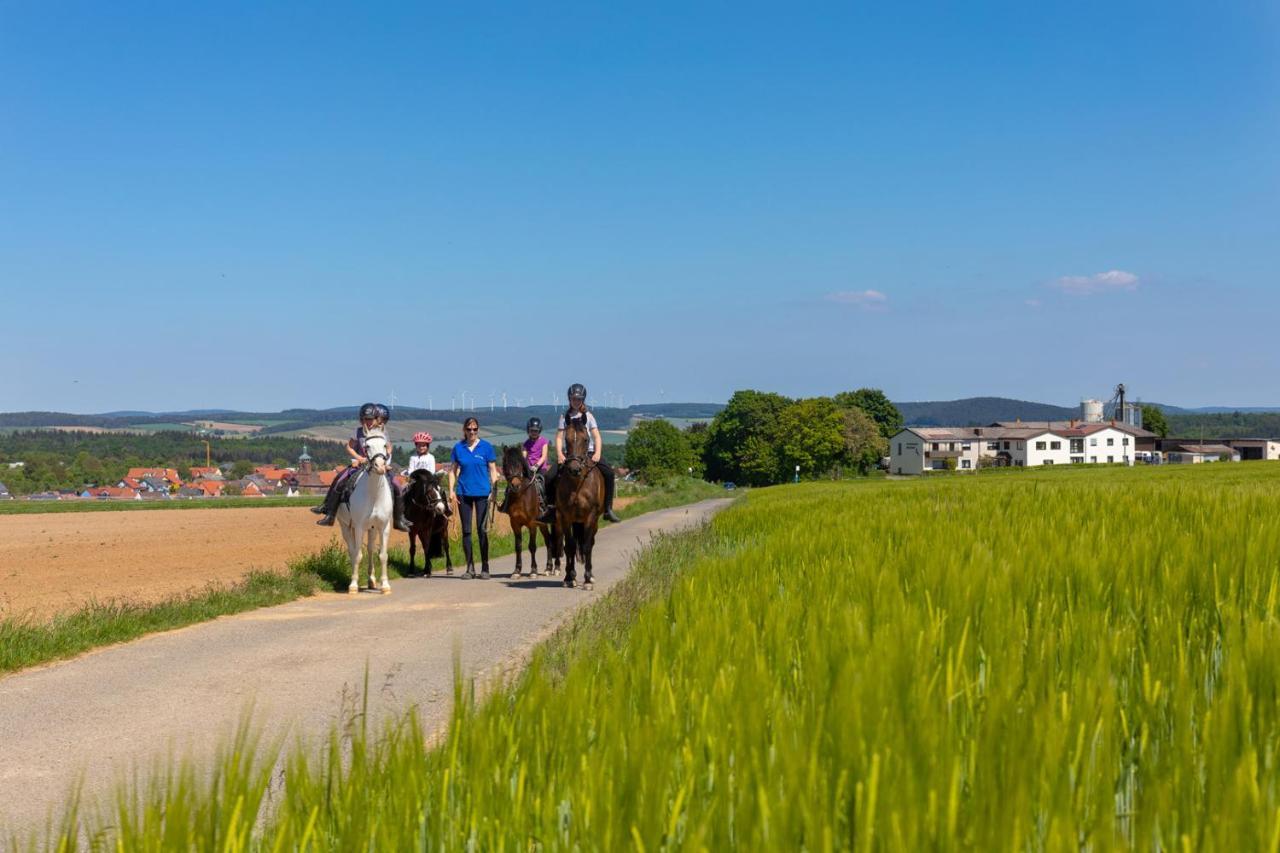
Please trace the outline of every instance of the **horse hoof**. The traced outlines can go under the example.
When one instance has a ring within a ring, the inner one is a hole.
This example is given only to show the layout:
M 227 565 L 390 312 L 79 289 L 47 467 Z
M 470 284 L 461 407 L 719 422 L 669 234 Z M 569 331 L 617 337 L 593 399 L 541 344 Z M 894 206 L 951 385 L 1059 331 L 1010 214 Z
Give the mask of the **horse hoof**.
M 576 585 L 574 581 L 567 578 L 563 583 L 566 588 L 574 588 Z
M 585 590 L 593 590 L 594 586 L 593 582 L 588 581 L 583 584 L 582 588 Z
M 355 595 L 359 594 L 359 586 L 350 586 L 348 589 L 348 595 Z
M 382 588 L 379 592 L 383 595 L 388 595 L 391 593 L 391 589 L 388 587 L 386 588 Z

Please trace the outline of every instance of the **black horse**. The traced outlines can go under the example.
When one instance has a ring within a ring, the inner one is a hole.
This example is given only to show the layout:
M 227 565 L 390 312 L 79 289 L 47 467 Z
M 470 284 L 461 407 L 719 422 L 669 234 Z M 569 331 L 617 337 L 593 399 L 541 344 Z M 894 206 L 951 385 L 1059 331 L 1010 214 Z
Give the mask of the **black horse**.
M 406 519 L 412 523 L 409 532 L 409 571 L 413 572 L 416 555 L 416 542 L 421 541 L 424 553 L 425 576 L 431 577 L 431 559 L 443 556 L 446 562 L 446 573 L 452 574 L 453 570 L 449 545 L 448 518 L 445 514 L 447 496 L 446 489 L 440 482 L 442 475 L 436 475 L 424 470 L 417 470 L 412 473 L 404 498 Z

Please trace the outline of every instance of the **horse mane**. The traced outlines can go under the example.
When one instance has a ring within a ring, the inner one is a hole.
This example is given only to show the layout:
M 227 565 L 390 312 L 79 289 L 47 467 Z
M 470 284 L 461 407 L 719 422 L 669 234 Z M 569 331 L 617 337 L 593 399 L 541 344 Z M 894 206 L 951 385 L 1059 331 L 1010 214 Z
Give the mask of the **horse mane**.
M 519 446 L 503 445 L 503 475 L 509 479 L 511 476 L 510 472 L 514 467 L 511 463 L 518 464 L 521 476 L 529 477 L 532 472 L 527 460 L 524 456 Z

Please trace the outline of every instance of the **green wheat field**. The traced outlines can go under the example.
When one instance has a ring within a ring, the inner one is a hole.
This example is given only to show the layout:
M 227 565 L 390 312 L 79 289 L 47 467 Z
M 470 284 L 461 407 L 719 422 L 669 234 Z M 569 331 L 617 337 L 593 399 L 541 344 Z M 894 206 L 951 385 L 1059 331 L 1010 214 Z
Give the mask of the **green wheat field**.
M 478 701 L 462 682 L 449 732 L 428 743 L 412 715 L 380 731 L 335 728 L 328 752 L 272 751 L 244 733 L 230 742 L 216 774 L 183 766 L 122 797 L 110 813 L 71 810 L 39 845 L 141 850 L 1001 850 L 1277 850 L 1280 831 L 1280 464 L 1248 463 L 1157 469 L 1048 470 L 788 486 L 752 492 L 697 533 L 660 541 L 641 558 L 630 578 L 546 644 L 520 679 Z M 271 774 L 278 757 L 287 768 L 282 781 Z

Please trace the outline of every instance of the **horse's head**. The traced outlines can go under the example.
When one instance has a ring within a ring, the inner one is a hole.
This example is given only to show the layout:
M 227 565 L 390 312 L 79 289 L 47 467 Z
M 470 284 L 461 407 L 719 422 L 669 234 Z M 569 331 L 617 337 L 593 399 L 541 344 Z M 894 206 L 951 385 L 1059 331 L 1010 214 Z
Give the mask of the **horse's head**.
M 413 472 L 410 477 L 410 483 L 405 493 L 406 502 L 428 509 L 432 509 L 437 513 L 443 513 L 445 509 L 445 491 L 440 481 L 440 477 L 425 470 L 420 469 Z
M 566 452 L 566 462 L 565 466 L 574 477 L 581 476 L 587 467 L 590 460 L 589 445 L 589 434 L 585 423 L 582 419 L 568 418 L 564 432 L 564 440 Z
M 522 478 L 526 478 L 530 472 L 520 446 L 503 446 L 502 470 L 504 478 L 509 482 Z
M 379 475 L 385 475 L 389 461 L 390 449 L 389 442 L 384 432 L 380 430 L 372 430 L 365 434 L 366 456 L 370 468 Z

